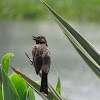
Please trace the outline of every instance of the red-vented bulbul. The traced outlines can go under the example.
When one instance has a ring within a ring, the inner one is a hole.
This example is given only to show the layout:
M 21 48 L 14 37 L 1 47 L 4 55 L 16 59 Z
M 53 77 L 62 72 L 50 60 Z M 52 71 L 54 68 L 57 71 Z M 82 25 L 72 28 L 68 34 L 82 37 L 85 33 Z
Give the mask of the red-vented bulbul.
M 40 36 L 36 37 L 32 36 L 35 41 L 36 41 L 36 45 L 33 47 L 32 52 L 33 60 L 33 64 L 35 68 L 36 74 L 39 74 L 40 70 L 42 72 L 41 85 L 40 92 L 44 93 L 44 94 L 48 95 L 48 78 L 47 78 L 50 67 L 51 62 L 50 57 L 50 53 L 47 47 L 48 47 L 47 42 L 44 36 Z

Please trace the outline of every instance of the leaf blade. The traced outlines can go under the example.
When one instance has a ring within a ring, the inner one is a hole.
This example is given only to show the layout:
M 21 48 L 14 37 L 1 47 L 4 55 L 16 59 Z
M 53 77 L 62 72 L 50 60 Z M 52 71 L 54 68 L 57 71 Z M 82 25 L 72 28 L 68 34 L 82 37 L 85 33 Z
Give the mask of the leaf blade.
M 67 22 L 67 21 L 64 20 L 60 15 L 57 14 L 51 7 L 50 7 L 42 0 L 41 1 L 47 8 L 53 16 L 54 17 L 58 20 L 75 38 L 81 45 L 84 45 L 84 48 L 93 58 L 100 65 L 100 60 L 99 59 L 100 59 L 100 52 L 87 40 L 79 33 L 74 28 L 72 28 L 72 26 L 69 25 Z M 85 44 L 85 45 L 84 44 Z M 91 52 L 90 52 L 91 51 Z
M 1 74 L 2 78 L 2 84 L 3 82 L 2 87 L 2 95 L 3 95 L 5 100 L 19 100 L 19 95 L 18 95 L 16 90 L 13 84 L 9 78 L 8 76 L 9 62 L 9 57 L 12 56 L 14 57 L 14 54 L 10 53 L 8 54 L 6 54 L 3 58 L 1 63 L 2 63 L 1 73 L 2 75 Z
M 1 65 L 0 67 L 0 100 L 2 100 L 2 78 L 1 69 Z
M 51 93 L 49 91 L 48 96 L 46 96 L 39 92 L 40 88 L 40 86 L 33 80 L 32 80 L 28 77 L 19 71 L 15 69 L 12 67 L 12 68 L 16 74 L 18 74 L 25 82 L 37 92 L 44 100 L 49 100 L 47 99 L 52 100 L 53 98 L 53 97 Z
M 61 96 L 61 84 L 59 74 L 57 73 L 58 78 L 56 86 L 56 90 Z
M 33 92 L 31 87 L 30 86 L 28 90 L 29 94 L 29 98 L 31 99 L 28 100 L 35 100 L 35 96 Z
M 15 88 L 13 84 L 10 80 L 5 70 L 4 69 L 3 67 L 2 70 L 2 79 L 4 92 L 4 99 L 7 100 L 19 100 L 19 97 Z
M 16 73 L 13 73 L 10 77 L 10 78 L 16 89 L 20 98 L 20 100 L 26 100 L 27 88 L 25 81 L 20 78 Z
M 2 60 L 2 65 L 7 74 L 8 74 L 9 64 L 9 58 L 10 56 L 14 57 L 14 54 L 13 53 L 9 53 L 5 55 Z
M 100 57 L 100 54 L 93 45 L 82 36 L 73 28 L 60 16 L 50 7 L 42 0 L 41 1 L 50 12 L 53 16 L 57 23 L 60 27 L 68 39 L 70 39 L 71 43 L 77 47 L 79 51 L 80 50 L 81 51 L 80 55 L 84 54 L 85 55 L 85 59 L 84 60 L 88 63 L 89 67 L 93 70 L 93 73 L 94 71 L 99 78 L 100 78 L 100 59 L 99 61 Z M 90 60 L 88 61 L 86 61 L 86 58 Z M 92 63 L 92 64 L 90 63 L 91 61 Z M 97 70 L 94 70 L 95 69 Z

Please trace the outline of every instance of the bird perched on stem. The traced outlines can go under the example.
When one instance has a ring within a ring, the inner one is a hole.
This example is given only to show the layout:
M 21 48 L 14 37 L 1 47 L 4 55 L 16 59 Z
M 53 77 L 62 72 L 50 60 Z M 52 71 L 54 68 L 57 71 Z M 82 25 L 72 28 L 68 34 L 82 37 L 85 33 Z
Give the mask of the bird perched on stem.
M 51 62 L 50 57 L 50 53 L 47 47 L 48 47 L 47 42 L 44 36 L 40 36 L 36 37 L 32 36 L 36 43 L 37 44 L 33 47 L 32 52 L 33 59 L 32 63 L 35 68 L 36 74 L 39 74 L 41 70 L 42 74 L 41 83 L 40 93 L 41 92 L 45 94 L 48 95 L 48 76 L 47 78 L 50 67 Z

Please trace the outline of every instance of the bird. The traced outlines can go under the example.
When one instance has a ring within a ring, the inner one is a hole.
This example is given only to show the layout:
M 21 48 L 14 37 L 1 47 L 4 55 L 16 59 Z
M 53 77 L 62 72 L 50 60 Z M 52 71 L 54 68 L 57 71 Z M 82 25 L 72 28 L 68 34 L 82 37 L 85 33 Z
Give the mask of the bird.
M 48 49 L 48 45 L 45 37 L 41 35 L 40 35 L 36 37 L 35 36 L 31 36 L 33 37 L 33 41 L 34 39 L 36 43 L 34 46 L 32 50 L 32 59 L 33 57 L 32 61 L 33 59 L 32 63 L 35 68 L 36 73 L 37 75 L 41 72 L 42 73 L 41 82 L 40 92 L 41 92 L 46 95 L 48 95 L 48 74 L 50 69 L 51 61 L 50 53 Z

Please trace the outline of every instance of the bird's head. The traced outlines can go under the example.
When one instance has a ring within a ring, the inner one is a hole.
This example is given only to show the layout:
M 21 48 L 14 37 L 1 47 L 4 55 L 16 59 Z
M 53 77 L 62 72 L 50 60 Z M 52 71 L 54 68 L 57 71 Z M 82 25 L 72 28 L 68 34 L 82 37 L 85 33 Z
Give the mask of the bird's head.
M 46 44 L 44 45 L 48 46 L 47 43 L 47 42 L 44 36 L 41 35 L 37 37 L 33 36 L 32 35 L 33 39 L 34 40 L 36 41 L 36 44 Z

